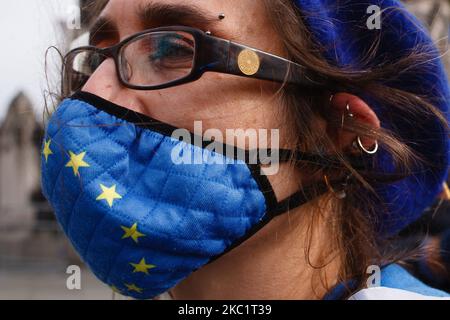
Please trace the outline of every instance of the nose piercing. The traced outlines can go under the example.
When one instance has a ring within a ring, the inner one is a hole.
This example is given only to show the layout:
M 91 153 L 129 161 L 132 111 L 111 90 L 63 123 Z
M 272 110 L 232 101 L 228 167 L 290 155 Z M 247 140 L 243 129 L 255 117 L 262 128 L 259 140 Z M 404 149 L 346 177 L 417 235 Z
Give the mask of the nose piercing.
M 226 17 L 224 13 L 220 13 L 218 17 L 220 20 L 226 19 L 224 18 Z

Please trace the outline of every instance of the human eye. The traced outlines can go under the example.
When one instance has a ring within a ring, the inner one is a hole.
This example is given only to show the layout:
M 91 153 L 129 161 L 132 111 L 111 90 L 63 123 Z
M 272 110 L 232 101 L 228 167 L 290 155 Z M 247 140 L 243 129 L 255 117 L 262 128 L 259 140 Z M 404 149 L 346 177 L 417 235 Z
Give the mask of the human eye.
M 159 36 L 154 39 L 152 49 L 149 53 L 149 60 L 154 64 L 160 67 L 171 68 L 176 68 L 191 67 L 192 65 L 194 54 L 194 41 L 179 34 L 171 34 L 169 35 L 163 35 Z

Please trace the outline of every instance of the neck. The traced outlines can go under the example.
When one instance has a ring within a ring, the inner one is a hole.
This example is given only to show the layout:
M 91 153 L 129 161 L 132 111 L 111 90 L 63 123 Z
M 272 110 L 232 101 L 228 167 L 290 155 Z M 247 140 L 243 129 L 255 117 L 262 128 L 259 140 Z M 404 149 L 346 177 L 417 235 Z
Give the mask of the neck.
M 310 217 L 313 209 L 310 203 L 306 205 L 276 218 L 251 238 L 227 254 L 210 264 L 200 269 L 172 290 L 172 296 L 176 299 L 191 299 L 195 300 L 210 299 L 221 299 L 225 300 L 236 299 L 262 300 L 273 299 L 321 299 L 326 293 L 329 288 L 336 284 L 340 264 L 337 258 L 330 261 L 329 255 L 325 255 L 325 248 L 329 248 L 330 241 L 326 236 L 329 232 L 323 219 L 314 219 L 314 233 L 309 232 L 309 223 L 305 223 L 305 217 Z M 328 256 L 327 264 L 320 258 L 324 256 Z

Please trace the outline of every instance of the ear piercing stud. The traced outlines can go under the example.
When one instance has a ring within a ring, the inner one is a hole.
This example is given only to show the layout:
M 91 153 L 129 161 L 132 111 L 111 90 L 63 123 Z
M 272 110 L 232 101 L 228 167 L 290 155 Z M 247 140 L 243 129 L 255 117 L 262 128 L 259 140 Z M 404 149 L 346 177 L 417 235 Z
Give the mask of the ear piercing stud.
M 347 113 L 348 117 L 354 118 L 353 117 L 355 116 L 351 113 L 350 108 L 350 106 L 347 102 L 346 109 Z
M 379 146 L 378 141 L 375 141 L 375 145 L 373 149 L 371 150 L 366 149 L 363 144 L 360 136 L 358 136 L 356 140 L 352 143 L 352 147 L 356 150 L 361 151 L 369 155 L 373 155 L 377 153 L 379 148 Z M 354 118 L 354 114 L 350 111 L 350 106 L 347 102 L 346 110 L 346 114 L 348 118 Z M 343 114 L 342 119 L 342 130 L 344 126 L 344 120 L 345 116 Z
M 350 110 L 350 106 L 347 102 L 346 109 L 346 116 L 349 118 L 353 118 L 354 116 L 353 112 L 352 114 Z M 345 116 L 343 113 L 341 120 L 341 129 L 345 128 L 344 127 Z

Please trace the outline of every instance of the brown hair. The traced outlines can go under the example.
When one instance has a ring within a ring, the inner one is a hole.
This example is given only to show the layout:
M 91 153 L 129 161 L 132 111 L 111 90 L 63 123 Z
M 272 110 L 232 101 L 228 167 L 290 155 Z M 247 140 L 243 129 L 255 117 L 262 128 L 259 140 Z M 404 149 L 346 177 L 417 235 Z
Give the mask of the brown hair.
M 334 118 L 330 118 L 328 106 L 331 93 L 343 90 L 357 95 L 363 93 L 388 108 L 393 113 L 406 113 L 419 128 L 424 119 L 435 116 L 448 131 L 448 126 L 445 116 L 433 104 L 432 98 L 380 84 L 382 80 L 395 78 L 400 74 L 431 59 L 430 48 L 417 46 L 414 51 L 396 61 L 387 61 L 376 68 L 349 70 L 330 65 L 324 57 L 324 49 L 314 42 L 304 22 L 304 13 L 297 8 L 292 0 L 264 0 L 266 8 L 285 48 L 288 59 L 309 67 L 309 69 L 339 84 L 339 88 L 329 88 L 307 95 L 301 90 L 297 90 L 286 87 L 281 90 L 280 97 L 286 110 L 286 117 L 295 123 L 296 132 L 294 144 L 298 150 L 316 152 L 323 150 L 331 150 L 341 161 L 342 169 L 330 171 L 317 167 L 313 172 L 319 171 L 323 174 L 332 175 L 341 172 L 351 173 L 356 178 L 352 184 L 347 187 L 347 198 L 338 200 L 330 194 L 327 199 L 332 203 L 333 216 L 328 225 L 330 233 L 330 249 L 323 252 L 321 261 L 312 266 L 320 270 L 336 256 L 340 257 L 342 264 L 338 281 L 343 282 L 353 279 L 359 283 L 347 293 L 363 287 L 367 276 L 366 270 L 369 265 L 382 265 L 407 259 L 415 251 L 416 243 L 411 250 L 400 245 L 392 246 L 394 239 L 382 241 L 378 238 L 376 228 L 383 206 L 382 200 L 378 199 L 372 185 L 377 180 L 383 179 L 383 173 L 358 171 L 347 161 L 343 152 L 335 148 L 333 142 L 328 135 L 321 132 L 314 125 L 319 117 L 340 126 Z M 410 176 L 412 168 L 433 166 L 421 155 L 414 151 L 394 133 L 384 128 L 375 131 L 371 128 L 350 119 L 346 119 L 344 128 L 360 136 L 373 137 L 389 152 L 396 166 L 400 177 Z M 324 214 L 318 207 L 305 218 L 309 220 L 311 233 L 306 247 L 310 249 L 314 223 Z M 377 54 L 379 42 L 375 42 L 369 51 L 361 58 L 360 67 L 368 64 Z M 420 68 L 414 68 L 413 74 L 420 75 Z M 330 285 L 324 282 L 325 287 L 329 289 Z M 303 166 L 301 170 L 312 170 Z

